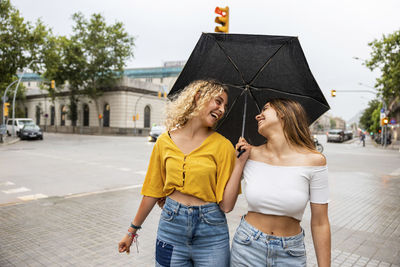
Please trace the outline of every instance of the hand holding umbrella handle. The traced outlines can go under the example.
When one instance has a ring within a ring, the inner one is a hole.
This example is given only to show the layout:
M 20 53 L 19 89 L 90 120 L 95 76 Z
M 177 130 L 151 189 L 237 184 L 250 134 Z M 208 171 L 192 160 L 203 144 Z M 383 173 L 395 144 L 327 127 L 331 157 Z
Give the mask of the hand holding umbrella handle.
M 237 156 L 238 159 L 245 151 L 246 153 L 246 151 L 244 148 L 243 150 L 240 148 L 239 147 L 238 152 L 239 152 Z

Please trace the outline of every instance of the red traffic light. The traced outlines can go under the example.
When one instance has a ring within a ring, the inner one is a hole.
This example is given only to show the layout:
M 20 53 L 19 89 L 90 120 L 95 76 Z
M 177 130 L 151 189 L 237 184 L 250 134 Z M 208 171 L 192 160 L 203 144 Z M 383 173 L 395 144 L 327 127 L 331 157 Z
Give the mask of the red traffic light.
M 220 15 L 224 17 L 226 16 L 227 12 L 222 10 L 221 8 L 217 7 L 216 6 L 215 13 Z

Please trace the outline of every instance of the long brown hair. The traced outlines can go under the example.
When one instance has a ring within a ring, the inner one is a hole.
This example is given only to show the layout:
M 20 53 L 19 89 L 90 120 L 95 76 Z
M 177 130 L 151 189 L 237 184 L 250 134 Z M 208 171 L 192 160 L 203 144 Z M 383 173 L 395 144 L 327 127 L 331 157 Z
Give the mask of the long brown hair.
M 308 124 L 308 119 L 305 111 L 301 104 L 296 101 L 287 99 L 274 99 L 269 102 L 271 106 L 276 112 L 281 121 L 286 140 L 292 145 L 295 146 L 305 148 L 310 151 L 318 153 L 315 147 L 314 142 L 311 137 L 311 133 Z

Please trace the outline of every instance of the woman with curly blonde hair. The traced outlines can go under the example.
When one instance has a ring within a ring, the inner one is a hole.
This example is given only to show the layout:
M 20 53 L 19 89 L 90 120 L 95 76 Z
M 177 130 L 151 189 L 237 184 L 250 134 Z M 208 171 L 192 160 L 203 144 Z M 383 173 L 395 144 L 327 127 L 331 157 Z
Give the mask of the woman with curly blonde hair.
M 230 255 L 229 242 L 229 236 L 225 212 L 229 212 L 233 207 L 239 189 L 228 182 L 232 173 L 237 169 L 237 165 L 246 162 L 239 158 L 235 164 L 235 150 L 231 142 L 214 130 L 214 126 L 225 114 L 228 98 L 226 87 L 214 81 L 199 80 L 191 83 L 178 95 L 174 98 L 167 108 L 166 132 L 159 136 L 154 146 L 142 191 L 143 198 L 135 217 L 128 232 L 119 244 L 119 252 L 129 252 L 129 248 L 138 230 L 156 203 L 166 197 L 159 224 L 156 245 L 156 266 L 229 266 Z

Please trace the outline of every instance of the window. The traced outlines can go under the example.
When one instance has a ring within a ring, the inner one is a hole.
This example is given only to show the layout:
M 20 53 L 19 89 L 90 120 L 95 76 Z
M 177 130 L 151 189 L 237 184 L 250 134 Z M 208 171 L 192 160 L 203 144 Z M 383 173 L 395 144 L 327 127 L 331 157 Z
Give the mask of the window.
M 83 126 L 89 126 L 89 106 L 86 104 L 84 104 L 83 109 Z
M 107 102 L 104 106 L 103 115 L 103 127 L 110 127 L 110 106 Z
M 148 104 L 144 109 L 144 128 L 150 128 L 151 112 L 150 106 Z
M 67 111 L 67 107 L 64 105 L 62 106 L 61 107 L 61 121 L 60 125 L 63 126 L 65 126 L 65 123 Z
M 55 124 L 55 107 L 53 106 L 51 106 L 50 111 L 51 109 L 50 119 L 50 123 L 53 127 Z

